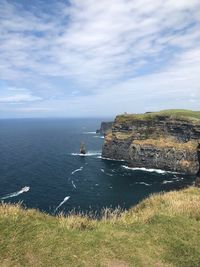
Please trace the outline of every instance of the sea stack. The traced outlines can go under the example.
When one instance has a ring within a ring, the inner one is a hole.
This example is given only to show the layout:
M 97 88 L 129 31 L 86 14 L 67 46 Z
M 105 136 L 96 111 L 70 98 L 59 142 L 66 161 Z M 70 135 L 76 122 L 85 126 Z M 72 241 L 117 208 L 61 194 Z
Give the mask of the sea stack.
M 80 154 L 84 154 L 82 155 L 86 154 L 86 149 L 84 143 L 81 143 L 80 146 Z

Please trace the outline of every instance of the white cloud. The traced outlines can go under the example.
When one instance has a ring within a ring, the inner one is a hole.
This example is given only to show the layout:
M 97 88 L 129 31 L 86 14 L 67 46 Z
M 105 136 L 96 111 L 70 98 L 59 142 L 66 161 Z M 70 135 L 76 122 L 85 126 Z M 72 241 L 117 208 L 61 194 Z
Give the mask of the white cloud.
M 66 104 L 73 100 L 67 96 L 73 94 L 73 98 L 82 103 L 87 103 L 86 99 L 72 92 L 76 91 L 82 93 L 87 92 L 87 98 L 92 100 L 97 106 L 102 104 L 99 100 L 108 97 L 116 103 L 120 102 L 117 98 L 123 99 L 122 89 L 133 102 L 135 94 L 138 89 L 142 97 L 150 96 L 156 107 L 160 96 L 174 94 L 181 98 L 181 94 L 189 90 L 196 94 L 200 80 L 198 73 L 200 69 L 199 51 L 200 39 L 200 0 L 103 0 L 99 1 L 91 0 L 71 0 L 69 4 L 54 2 L 53 9 L 53 14 L 39 10 L 35 12 L 25 10 L 18 2 L 18 6 L 14 2 L 3 0 L 0 4 L 0 79 L 10 81 L 11 86 L 16 83 L 22 88 L 28 84 L 34 88 L 34 93 L 28 94 L 23 92 L 1 97 L 0 102 L 25 102 L 36 101 L 42 98 L 51 100 L 54 95 L 63 97 Z M 131 100 L 124 100 L 125 105 Z M 144 109 L 145 103 L 139 106 Z M 69 89 L 72 83 L 74 88 Z M 51 84 L 52 79 L 55 83 Z
M 37 96 L 35 96 L 28 92 L 23 92 L 25 93 L 17 93 L 4 95 L 0 95 L 0 103 L 20 103 L 27 102 L 38 101 L 42 100 L 42 98 Z

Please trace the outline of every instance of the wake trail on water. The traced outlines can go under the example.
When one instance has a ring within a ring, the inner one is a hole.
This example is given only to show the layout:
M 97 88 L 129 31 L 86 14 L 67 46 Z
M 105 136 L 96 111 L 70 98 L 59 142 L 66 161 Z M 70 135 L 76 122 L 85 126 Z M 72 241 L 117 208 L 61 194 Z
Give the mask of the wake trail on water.
M 81 167 L 73 171 L 72 171 L 71 175 L 73 175 L 77 172 L 79 172 L 83 170 L 83 166 L 81 166 Z
M 104 169 L 100 169 L 103 174 L 104 172 L 104 174 L 109 176 L 113 176 L 114 175 L 106 172 L 105 171 Z
M 5 200 L 6 199 L 15 197 L 25 192 L 28 192 L 30 188 L 31 187 L 27 187 L 23 188 L 20 190 L 16 192 L 11 193 L 6 195 L 1 198 L 0 199 L 1 200 Z
M 144 182 L 136 182 L 136 184 L 141 184 L 146 186 L 150 186 L 152 185 Z
M 67 201 L 70 197 L 71 196 L 66 196 L 68 197 L 65 197 L 63 201 L 58 205 L 54 211 L 55 212 Z
M 71 182 L 73 187 L 76 189 L 76 184 L 75 186 L 73 179 Z
M 136 167 L 129 167 L 125 165 L 122 165 L 122 167 L 129 170 L 138 171 L 153 172 L 160 173 L 158 174 L 173 173 L 177 173 L 175 172 L 167 171 L 159 169 L 155 169 L 140 167 L 142 168 Z

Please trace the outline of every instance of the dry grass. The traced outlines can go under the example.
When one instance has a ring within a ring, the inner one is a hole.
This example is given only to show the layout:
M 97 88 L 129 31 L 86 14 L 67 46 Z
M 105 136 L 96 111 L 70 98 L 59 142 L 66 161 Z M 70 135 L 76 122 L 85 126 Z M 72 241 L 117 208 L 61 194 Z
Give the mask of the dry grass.
M 151 139 L 139 140 L 135 140 L 134 139 L 133 144 L 143 145 L 154 146 L 160 148 L 173 148 L 177 150 L 184 151 L 189 151 L 191 152 L 196 151 L 198 143 L 197 141 L 189 141 L 184 143 L 182 142 L 178 142 L 174 139 L 169 137 L 167 138 Z
M 0 266 L 66 266 L 75 267 L 82 266 L 91 267 L 95 266 L 100 267 L 106 266 L 121 267 L 125 266 L 150 267 L 171 267 L 175 266 L 184 267 L 200 267 L 200 189 L 192 187 L 184 190 L 153 195 L 140 203 L 135 207 L 128 211 L 105 209 L 102 213 L 102 218 L 97 220 L 90 215 L 76 214 L 73 212 L 65 217 L 62 213 L 59 216 L 53 217 L 35 210 L 25 210 L 19 205 L 1 204 L 0 209 Z

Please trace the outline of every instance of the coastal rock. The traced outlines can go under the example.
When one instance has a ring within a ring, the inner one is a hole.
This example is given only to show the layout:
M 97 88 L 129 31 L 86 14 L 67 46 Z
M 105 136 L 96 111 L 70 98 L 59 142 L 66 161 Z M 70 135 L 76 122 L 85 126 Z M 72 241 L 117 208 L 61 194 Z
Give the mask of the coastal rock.
M 200 140 L 200 121 L 195 113 L 195 118 L 187 116 L 187 111 L 181 115 L 173 112 L 167 113 L 168 112 L 126 115 L 117 116 L 112 128 L 112 132 L 106 135 L 102 151 L 102 157 L 128 161 L 129 166 L 136 167 L 154 168 L 190 174 L 196 174 L 199 170 L 199 164 L 200 158 L 197 153 L 198 140 Z
M 96 130 L 96 134 L 97 133 L 104 135 L 105 135 L 112 131 L 113 122 L 102 122 L 101 125 L 100 129 Z
M 197 156 L 199 164 L 199 168 L 197 174 L 197 178 L 195 182 L 195 185 L 198 187 L 200 187 L 200 144 L 199 142 L 197 149 Z

